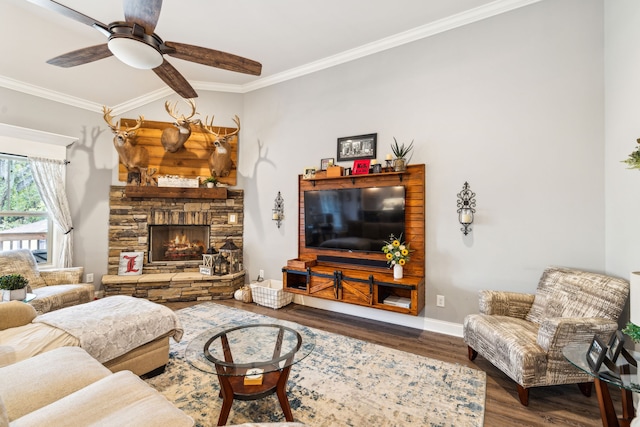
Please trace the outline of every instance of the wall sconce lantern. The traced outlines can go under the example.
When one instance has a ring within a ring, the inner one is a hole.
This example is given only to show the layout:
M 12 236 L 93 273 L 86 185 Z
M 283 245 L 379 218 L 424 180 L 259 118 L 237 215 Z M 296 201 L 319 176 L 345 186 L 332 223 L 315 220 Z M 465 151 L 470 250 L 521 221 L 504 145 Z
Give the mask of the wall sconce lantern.
M 231 274 L 236 273 L 240 271 L 240 254 L 241 250 L 230 240 L 227 240 L 223 246 L 219 250 L 221 255 L 220 258 L 224 258 L 226 262 L 227 266 L 227 274 Z
M 472 231 L 471 226 L 473 222 L 476 204 L 475 197 L 476 194 L 470 190 L 468 182 L 465 182 L 461 192 L 457 194 L 458 199 L 457 204 L 457 210 L 460 224 L 464 227 L 460 228 L 464 235 L 468 235 L 468 233 Z
M 282 220 L 284 219 L 284 200 L 282 197 L 280 192 L 278 192 L 277 196 L 274 202 L 274 207 L 272 210 L 272 219 L 277 222 L 277 227 L 280 228 Z

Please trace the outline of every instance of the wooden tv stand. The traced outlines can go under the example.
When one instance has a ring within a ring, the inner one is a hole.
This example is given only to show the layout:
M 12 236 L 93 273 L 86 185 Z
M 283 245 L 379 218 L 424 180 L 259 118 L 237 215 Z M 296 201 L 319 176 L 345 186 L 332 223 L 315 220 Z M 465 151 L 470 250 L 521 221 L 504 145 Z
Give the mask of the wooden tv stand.
M 412 276 L 397 280 L 393 278 L 392 271 L 386 272 L 374 272 L 330 264 L 320 263 L 314 266 L 303 269 L 283 267 L 284 289 L 288 292 L 385 310 L 406 314 L 417 315 L 423 310 L 425 303 L 425 285 L 424 278 Z M 398 302 L 401 306 L 391 304 L 392 299 Z M 404 308 L 406 302 L 409 306 Z
M 283 269 L 283 280 L 285 289 L 293 293 L 417 316 L 425 307 L 425 164 L 408 166 L 407 171 L 333 177 L 316 177 L 309 179 L 299 176 L 299 214 L 298 259 L 289 261 Z M 405 186 L 405 232 L 402 240 L 407 242 L 411 249 L 411 259 L 404 268 L 404 279 L 394 280 L 392 270 L 386 268 L 386 260 L 383 251 L 364 252 L 332 250 L 306 246 L 305 235 L 305 218 L 304 195 L 305 191 L 344 188 L 371 188 L 400 185 Z M 389 304 L 393 298 L 400 299 L 399 306 Z

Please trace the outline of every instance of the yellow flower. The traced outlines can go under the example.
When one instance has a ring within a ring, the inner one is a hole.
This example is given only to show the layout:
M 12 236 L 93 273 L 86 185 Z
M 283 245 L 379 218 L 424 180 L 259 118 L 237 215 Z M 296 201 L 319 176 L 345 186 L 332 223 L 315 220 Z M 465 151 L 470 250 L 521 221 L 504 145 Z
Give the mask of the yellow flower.
M 405 265 L 406 262 L 405 259 L 401 259 L 397 262 L 401 265 Z
M 401 253 L 403 256 L 407 256 L 409 252 L 407 249 L 403 249 L 402 251 L 401 249 Z
M 389 260 L 391 260 L 393 257 L 392 252 L 391 254 L 390 252 L 386 254 L 386 258 Z
M 395 248 L 396 247 L 400 246 L 400 242 L 398 240 L 394 240 L 392 244 Z

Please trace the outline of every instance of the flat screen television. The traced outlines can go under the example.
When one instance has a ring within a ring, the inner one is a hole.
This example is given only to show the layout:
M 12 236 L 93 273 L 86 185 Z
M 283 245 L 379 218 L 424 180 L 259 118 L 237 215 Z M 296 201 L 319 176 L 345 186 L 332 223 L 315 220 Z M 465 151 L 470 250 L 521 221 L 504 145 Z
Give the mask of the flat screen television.
M 310 248 L 351 251 L 378 252 L 392 233 L 399 238 L 405 232 L 405 186 L 387 186 L 379 187 L 314 190 L 304 192 L 305 247 Z

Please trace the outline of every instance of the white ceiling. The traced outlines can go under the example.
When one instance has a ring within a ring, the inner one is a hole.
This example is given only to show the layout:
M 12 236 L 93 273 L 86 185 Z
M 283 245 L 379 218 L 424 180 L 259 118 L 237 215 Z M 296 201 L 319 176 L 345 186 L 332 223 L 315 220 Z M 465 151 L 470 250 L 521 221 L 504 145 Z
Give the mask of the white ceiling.
M 156 32 L 163 40 L 186 43 L 228 52 L 258 61 L 263 64 L 262 75 L 258 77 L 226 71 L 167 57 L 197 91 L 216 90 L 242 93 L 292 78 L 425 37 L 539 1 L 533 0 L 319 0 L 311 1 L 289 0 L 174 0 L 164 2 Z M 132 106 L 173 94 L 151 70 L 138 70 L 122 64 L 114 57 L 67 69 L 46 64 L 46 60 L 69 51 L 106 42 L 106 37 L 93 28 L 42 8 L 25 0 L 2 0 L 0 7 L 0 85 L 47 98 L 98 111 L 101 105 L 118 106 Z M 106 24 L 124 20 L 121 1 L 56 0 L 67 6 Z

